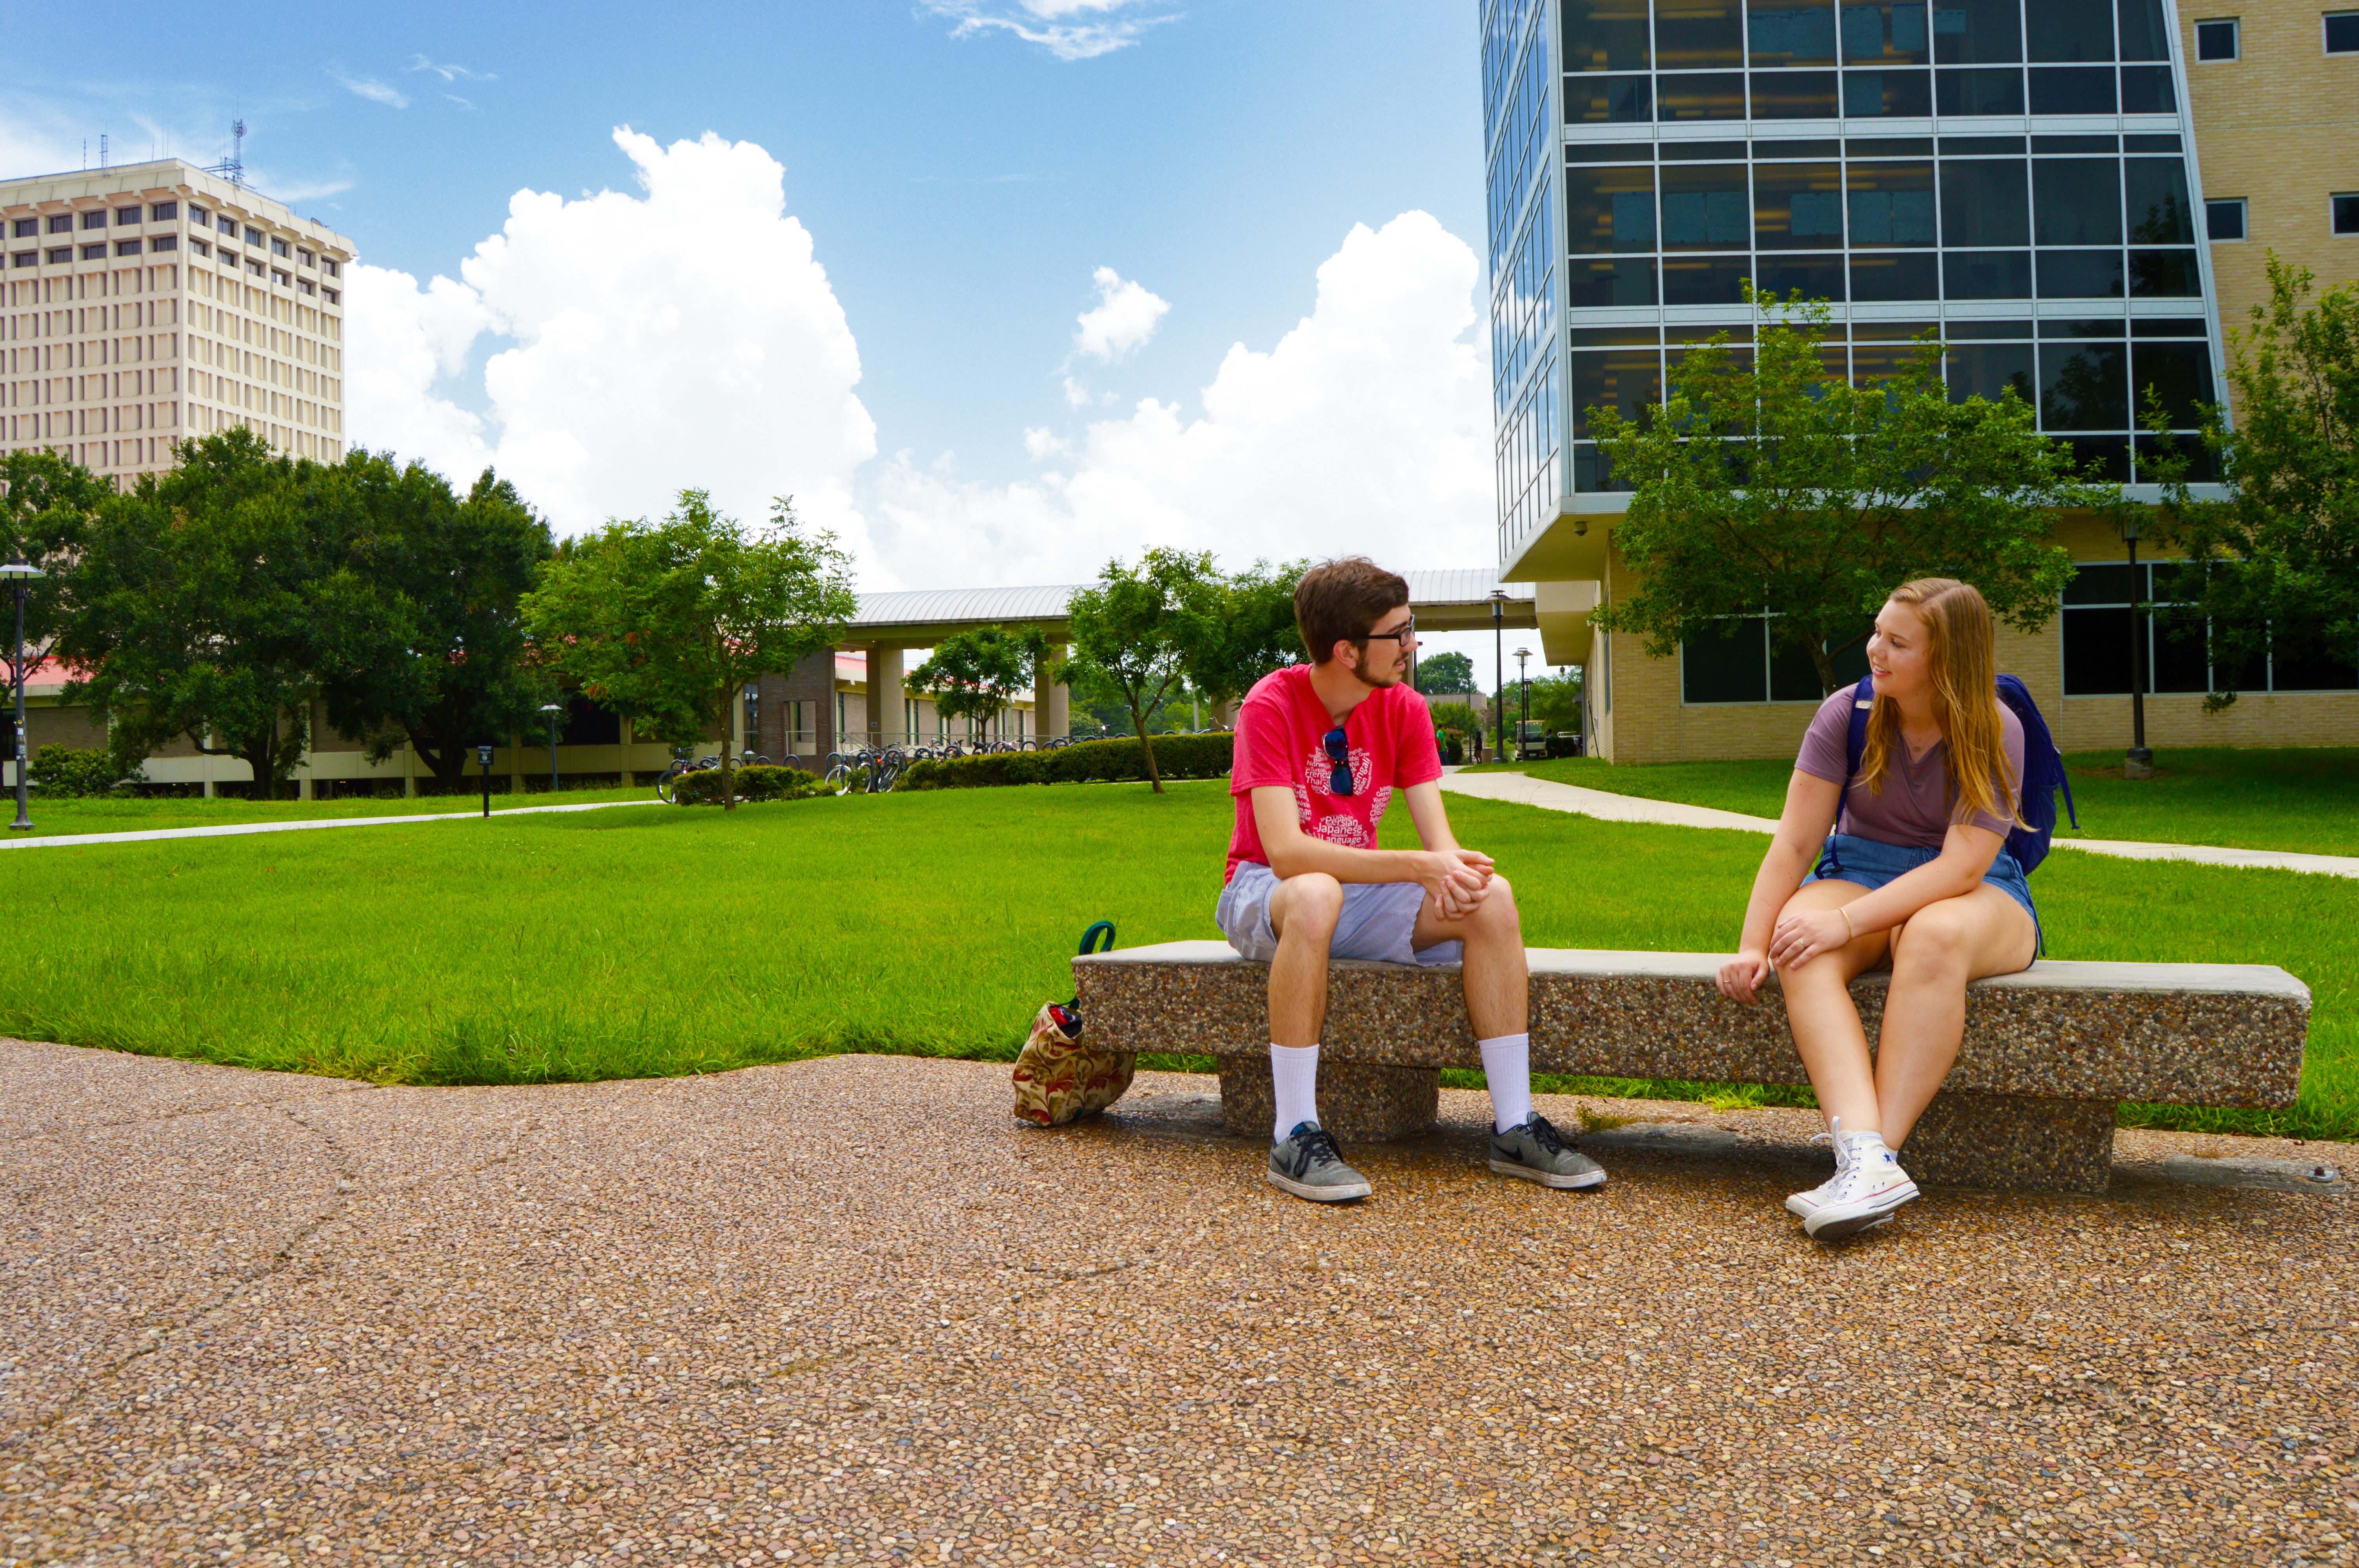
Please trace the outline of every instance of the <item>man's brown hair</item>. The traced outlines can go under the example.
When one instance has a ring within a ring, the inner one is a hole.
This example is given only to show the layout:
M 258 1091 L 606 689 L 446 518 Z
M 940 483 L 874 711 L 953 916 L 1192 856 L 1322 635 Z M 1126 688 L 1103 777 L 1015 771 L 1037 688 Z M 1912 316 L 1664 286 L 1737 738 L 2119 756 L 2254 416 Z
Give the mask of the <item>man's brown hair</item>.
M 1337 641 L 1362 641 L 1386 613 L 1409 602 L 1409 593 L 1405 579 L 1359 556 L 1326 561 L 1304 573 L 1293 594 L 1299 631 L 1314 665 L 1331 662 Z

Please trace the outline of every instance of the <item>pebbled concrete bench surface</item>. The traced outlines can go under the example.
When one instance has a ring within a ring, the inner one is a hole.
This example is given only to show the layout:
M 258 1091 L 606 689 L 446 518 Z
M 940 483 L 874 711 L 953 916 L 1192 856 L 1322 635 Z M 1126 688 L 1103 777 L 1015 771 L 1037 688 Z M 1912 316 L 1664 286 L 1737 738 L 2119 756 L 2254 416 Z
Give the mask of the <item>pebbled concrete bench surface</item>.
M 2240 1108 L 2284 1107 L 2298 1095 L 2311 996 L 2304 984 L 2277 966 L 2040 961 L 2021 973 L 1972 983 L 1960 1061 L 1906 1145 L 1907 1164 L 1921 1179 L 2007 1190 L 2099 1192 L 2107 1184 L 2117 1104 L 2124 1101 Z M 1728 1000 L 1715 988 L 1723 955 L 1531 948 L 1531 1064 L 1538 1072 L 1597 1076 L 1785 1085 L 1808 1083 L 1774 982 L 1753 1007 Z M 1077 994 L 1093 1049 L 1211 1054 L 1219 1060 L 1224 1118 L 1239 1134 L 1267 1129 L 1273 1109 L 1266 1050 L 1266 965 L 1245 961 L 1222 942 L 1174 942 L 1075 959 Z M 1319 1091 L 1321 1119 L 1343 1139 L 1404 1137 L 1431 1124 L 1440 1068 L 1481 1065 L 1457 968 L 1339 961 L 1331 965 Z M 1870 1042 L 1877 1037 L 1889 977 L 1871 973 L 1853 984 Z
M 2311 996 L 2307 986 L 2277 966 L 2039 961 L 2022 973 L 1976 981 L 1969 987 L 1965 1036 L 1949 1088 L 2042 1098 L 2254 1108 L 2286 1107 L 2297 1097 Z M 1720 996 L 1714 980 L 1723 955 L 1530 948 L 1533 1068 L 1545 1073 L 1757 1083 L 1807 1084 L 1774 982 L 1750 1008 Z M 1093 1048 L 1233 1055 L 1266 1048 L 1266 966 L 1244 960 L 1223 943 L 1190 940 L 1076 958 L 1077 992 Z M 1455 965 L 1424 968 L 1341 960 L 1332 965 L 1323 1060 L 1438 1068 L 1481 1065 Z M 1889 977 L 1864 975 L 1853 985 L 1872 1043 L 1878 1027 Z

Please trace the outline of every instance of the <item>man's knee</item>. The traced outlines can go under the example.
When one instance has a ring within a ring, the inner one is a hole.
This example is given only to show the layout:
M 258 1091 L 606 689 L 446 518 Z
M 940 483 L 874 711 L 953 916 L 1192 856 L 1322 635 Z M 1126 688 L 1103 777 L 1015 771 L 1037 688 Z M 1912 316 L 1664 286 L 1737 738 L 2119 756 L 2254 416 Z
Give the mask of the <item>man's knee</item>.
M 1342 912 L 1343 898 L 1343 886 L 1334 877 L 1321 872 L 1306 872 L 1283 880 L 1271 901 L 1273 922 L 1282 938 L 1288 935 L 1323 941 L 1332 935 Z
M 1468 919 L 1472 931 L 1487 939 L 1521 944 L 1520 917 L 1515 902 L 1513 887 L 1506 877 L 1494 875 L 1490 882 L 1485 896 Z

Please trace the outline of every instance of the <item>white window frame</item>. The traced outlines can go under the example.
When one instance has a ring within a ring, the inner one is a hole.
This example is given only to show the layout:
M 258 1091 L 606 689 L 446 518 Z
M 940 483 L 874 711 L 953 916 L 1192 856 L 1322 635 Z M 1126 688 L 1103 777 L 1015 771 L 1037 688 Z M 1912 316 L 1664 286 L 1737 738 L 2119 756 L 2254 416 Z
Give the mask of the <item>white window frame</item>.
M 2322 53 L 2329 56 L 2340 54 L 2359 57 L 2359 49 L 2335 50 L 2327 47 L 2326 37 L 2326 25 L 2329 20 L 2345 16 L 2359 16 L 2359 11 L 2348 10 L 2334 10 L 2321 13 L 2321 38 Z
M 2193 23 L 2197 32 L 2197 49 L 2194 60 L 2190 63 L 2203 65 L 2235 62 L 2242 59 L 2242 32 L 2240 16 L 2199 18 Z M 2206 26 L 2227 25 L 2232 30 L 2234 45 L 2233 51 L 2227 57 L 2206 57 L 2201 54 L 2201 30 Z M 2321 42 L 2323 38 L 2323 25 L 2321 21 Z
M 2248 198 L 2207 198 L 2205 201 L 2206 210 L 2206 243 L 2245 243 L 2251 238 L 2251 222 Z M 2234 205 L 2239 209 L 2241 234 L 2233 239 L 2213 239 L 2209 232 L 2209 209 L 2213 206 Z
M 2359 191 L 2330 193 L 2329 207 L 2329 228 L 2331 237 L 2350 238 L 2359 237 L 2359 226 L 2347 230 L 2337 230 L 2334 225 L 2334 203 L 2339 200 L 2349 200 L 2359 201 Z

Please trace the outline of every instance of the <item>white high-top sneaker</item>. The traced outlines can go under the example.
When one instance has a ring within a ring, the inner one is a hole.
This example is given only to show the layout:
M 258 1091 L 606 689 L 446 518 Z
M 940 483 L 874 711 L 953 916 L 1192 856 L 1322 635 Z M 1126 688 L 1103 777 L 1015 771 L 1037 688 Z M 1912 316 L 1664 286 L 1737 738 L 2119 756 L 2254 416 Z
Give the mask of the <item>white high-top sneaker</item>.
M 1819 1187 L 1789 1195 L 1784 1206 L 1802 1219 L 1807 1235 L 1821 1241 L 1840 1239 L 1885 1222 L 1900 1206 L 1919 1195 L 1919 1190 L 1877 1132 L 1842 1133 L 1839 1119 L 1833 1119 L 1832 1131 L 1824 1136 L 1835 1146 L 1836 1173 Z

